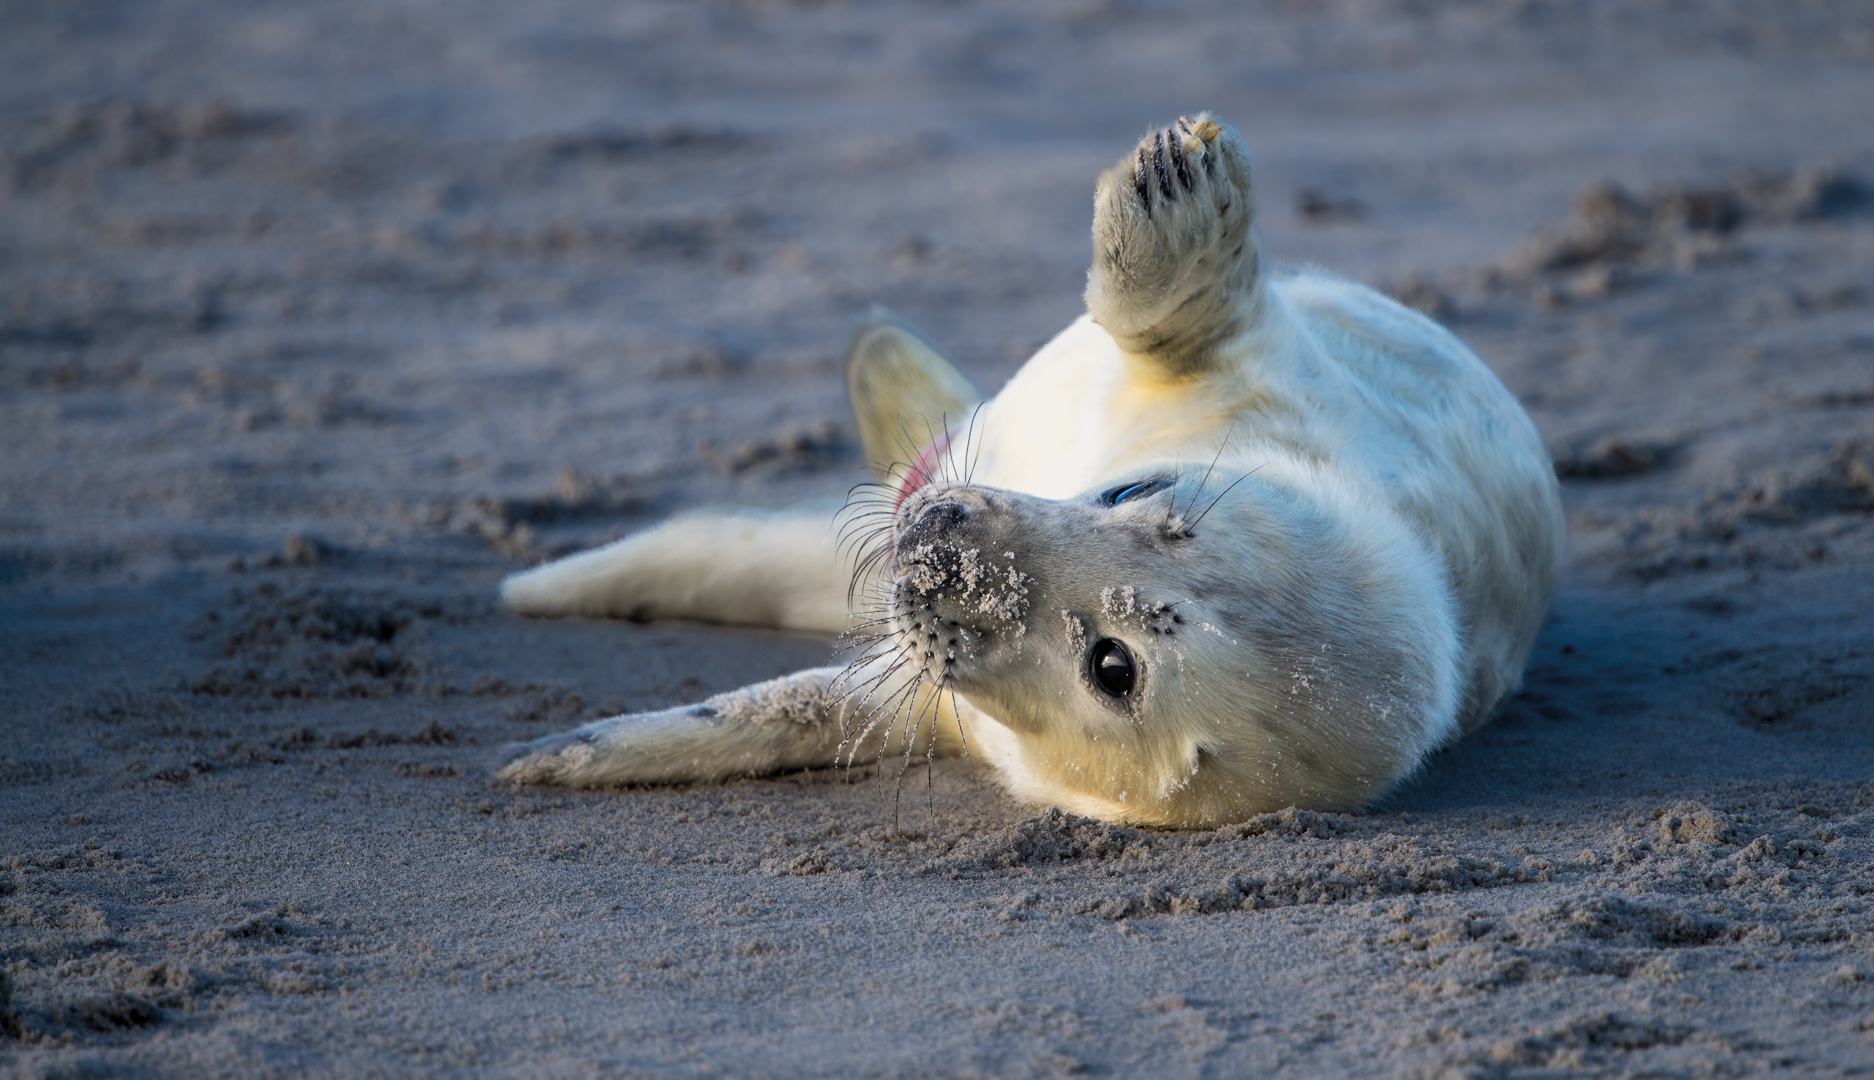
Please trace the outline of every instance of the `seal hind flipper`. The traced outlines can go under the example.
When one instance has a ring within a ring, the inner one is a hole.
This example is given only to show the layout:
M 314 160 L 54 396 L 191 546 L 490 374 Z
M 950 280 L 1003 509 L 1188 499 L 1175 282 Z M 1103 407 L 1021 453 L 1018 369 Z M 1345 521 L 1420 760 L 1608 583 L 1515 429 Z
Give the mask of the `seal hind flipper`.
M 1201 114 L 1145 136 L 1131 155 L 1099 177 L 1093 230 L 1094 252 L 1085 297 L 1089 312 L 1129 356 L 1171 379 L 1200 376 L 1228 363 L 1219 348 L 1256 322 L 1262 286 L 1253 222 L 1253 202 L 1248 153 L 1235 130 Z

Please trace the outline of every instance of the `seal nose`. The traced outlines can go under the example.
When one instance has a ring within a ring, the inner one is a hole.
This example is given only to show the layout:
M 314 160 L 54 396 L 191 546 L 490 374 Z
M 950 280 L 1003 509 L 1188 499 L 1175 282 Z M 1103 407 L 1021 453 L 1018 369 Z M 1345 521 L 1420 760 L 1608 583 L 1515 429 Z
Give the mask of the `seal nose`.
M 936 541 L 968 520 L 971 512 L 961 502 L 945 500 L 932 503 L 921 511 L 916 519 L 899 537 L 898 544 L 902 546 Z

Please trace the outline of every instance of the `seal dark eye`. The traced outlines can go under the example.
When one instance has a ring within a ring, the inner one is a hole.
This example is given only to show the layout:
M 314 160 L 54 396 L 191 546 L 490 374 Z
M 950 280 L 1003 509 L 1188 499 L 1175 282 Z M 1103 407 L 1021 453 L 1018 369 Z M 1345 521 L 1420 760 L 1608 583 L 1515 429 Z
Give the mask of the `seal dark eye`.
M 1090 672 L 1094 681 L 1106 692 L 1116 697 L 1125 697 L 1133 688 L 1137 677 L 1133 659 L 1125 644 L 1115 639 L 1108 638 L 1097 641 L 1090 654 Z
M 1109 506 L 1115 506 L 1125 502 L 1155 493 L 1169 485 L 1171 481 L 1162 478 L 1124 484 L 1106 492 L 1102 497 L 1102 501 Z

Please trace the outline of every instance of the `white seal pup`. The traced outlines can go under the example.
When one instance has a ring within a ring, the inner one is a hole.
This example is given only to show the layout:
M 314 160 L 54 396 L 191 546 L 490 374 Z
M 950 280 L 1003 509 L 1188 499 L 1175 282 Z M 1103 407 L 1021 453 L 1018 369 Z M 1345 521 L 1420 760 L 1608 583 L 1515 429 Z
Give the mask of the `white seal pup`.
M 515 782 L 580 786 L 691 781 L 870 760 L 884 754 L 971 754 L 988 761 L 1016 797 L 1116 822 L 1207 827 L 1281 807 L 1352 808 L 1381 795 L 1439 746 L 1482 723 L 1517 686 L 1550 597 L 1564 527 L 1553 467 L 1527 414 L 1480 360 L 1444 328 L 1360 285 L 1318 272 L 1271 267 L 1257 252 L 1248 154 L 1234 130 L 1203 114 L 1154 133 L 1098 181 L 1086 315 L 1059 333 L 990 400 L 910 328 L 881 315 L 855 334 L 846 371 L 865 449 L 875 463 L 900 457 L 907 432 L 936 434 L 910 464 L 881 468 L 883 498 L 856 511 L 879 535 L 854 581 L 878 594 L 877 640 L 853 667 L 813 669 L 685 707 L 607 719 L 515 748 L 496 776 Z M 508 579 L 502 595 L 521 614 L 685 618 L 830 631 L 850 629 L 848 574 L 827 521 L 777 515 L 701 513 Z

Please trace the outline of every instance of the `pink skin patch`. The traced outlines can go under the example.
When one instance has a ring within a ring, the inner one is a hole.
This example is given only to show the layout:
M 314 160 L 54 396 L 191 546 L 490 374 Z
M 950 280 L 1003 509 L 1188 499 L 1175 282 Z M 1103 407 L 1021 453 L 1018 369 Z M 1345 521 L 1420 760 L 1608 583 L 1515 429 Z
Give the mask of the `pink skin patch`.
M 938 462 L 950 445 L 950 434 L 946 431 L 924 447 L 917 456 L 900 487 L 894 507 L 894 513 L 915 492 L 935 478 Z

